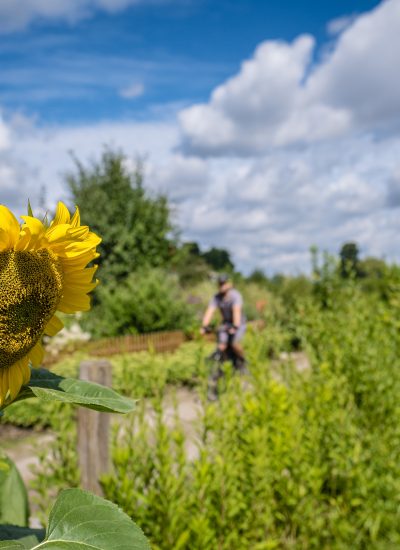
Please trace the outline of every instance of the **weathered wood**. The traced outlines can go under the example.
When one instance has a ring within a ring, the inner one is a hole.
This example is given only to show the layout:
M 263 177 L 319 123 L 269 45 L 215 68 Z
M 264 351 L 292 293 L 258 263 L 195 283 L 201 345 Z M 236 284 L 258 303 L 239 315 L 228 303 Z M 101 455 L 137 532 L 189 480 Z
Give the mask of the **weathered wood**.
M 85 408 L 80 407 L 78 411 L 78 448 L 79 464 L 81 475 L 81 485 L 83 489 L 90 491 L 100 496 L 102 495 L 102 491 L 99 481 L 100 476 L 108 471 L 110 463 L 109 452 L 109 437 L 110 415 Z M 110 362 L 106 360 L 91 360 L 80 363 L 80 379 L 101 384 L 110 387 L 112 383 L 112 368 Z

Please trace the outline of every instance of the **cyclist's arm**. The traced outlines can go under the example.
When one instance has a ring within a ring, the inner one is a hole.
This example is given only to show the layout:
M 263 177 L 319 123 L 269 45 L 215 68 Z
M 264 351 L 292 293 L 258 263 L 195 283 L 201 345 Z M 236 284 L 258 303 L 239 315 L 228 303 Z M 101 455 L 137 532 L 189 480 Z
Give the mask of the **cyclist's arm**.
M 207 327 L 210 323 L 214 314 L 216 307 L 212 305 L 209 305 L 207 308 L 203 317 L 202 323 L 202 327 Z
M 241 323 L 241 318 L 242 308 L 241 304 L 234 304 L 232 307 L 232 316 L 233 324 L 235 327 L 239 327 Z

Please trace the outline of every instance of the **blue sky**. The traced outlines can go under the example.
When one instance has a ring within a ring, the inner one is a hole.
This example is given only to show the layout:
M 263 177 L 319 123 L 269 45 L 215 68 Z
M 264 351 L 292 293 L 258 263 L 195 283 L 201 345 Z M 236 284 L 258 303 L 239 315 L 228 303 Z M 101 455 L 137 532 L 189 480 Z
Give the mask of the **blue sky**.
M 160 116 L 160 107 L 165 103 L 178 106 L 206 100 L 214 87 L 237 71 L 243 59 L 249 57 L 260 42 L 266 39 L 292 40 L 300 33 L 311 33 L 323 48 L 330 39 L 326 26 L 331 20 L 373 7 L 378 2 L 369 0 L 324 2 L 313 0 L 299 2 L 294 0 L 275 1 L 255 0 L 173 0 L 130 6 L 112 13 L 93 7 L 83 19 L 74 21 L 59 17 L 55 18 L 33 15 L 24 27 L 3 33 L 0 37 L 0 100 L 5 110 L 22 112 L 39 117 L 39 123 L 71 123 L 119 118 Z
M 0 0 L 0 201 L 22 214 L 28 197 L 37 205 L 44 187 L 49 208 L 59 200 L 69 200 L 64 174 L 73 168 L 71 150 L 84 162 L 99 157 L 105 144 L 125 151 L 128 167 L 133 167 L 138 155 L 145 159 L 145 182 L 150 192 L 164 192 L 169 198 L 184 239 L 198 241 L 202 247 L 219 246 L 229 249 L 237 266 L 245 272 L 259 267 L 269 273 L 306 271 L 309 267 L 309 245 L 336 253 L 344 241 L 355 240 L 364 254 L 400 261 L 397 239 L 400 229 L 400 78 L 397 55 L 400 50 L 400 0 L 313 1 L 209 0 L 56 0 Z

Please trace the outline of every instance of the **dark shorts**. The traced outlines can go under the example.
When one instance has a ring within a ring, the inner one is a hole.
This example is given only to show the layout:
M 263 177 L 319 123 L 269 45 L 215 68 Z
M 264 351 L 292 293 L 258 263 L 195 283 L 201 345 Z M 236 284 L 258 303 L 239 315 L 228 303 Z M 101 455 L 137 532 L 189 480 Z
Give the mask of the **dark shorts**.
M 229 326 L 223 325 L 218 328 L 217 335 L 217 340 L 219 344 L 237 343 L 240 342 L 244 335 L 246 330 L 246 324 L 241 324 L 238 329 L 234 335 L 229 334 Z

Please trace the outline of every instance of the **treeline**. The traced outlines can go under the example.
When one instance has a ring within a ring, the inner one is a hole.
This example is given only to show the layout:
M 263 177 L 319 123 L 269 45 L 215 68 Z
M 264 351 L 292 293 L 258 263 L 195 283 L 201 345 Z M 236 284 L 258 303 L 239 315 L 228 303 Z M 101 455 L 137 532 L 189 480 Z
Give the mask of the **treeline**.
M 179 229 L 174 221 L 172 207 L 165 195 L 151 192 L 144 187 L 143 168 L 140 161 L 131 169 L 124 154 L 106 149 L 99 160 L 86 165 L 75 158 L 75 170 L 66 177 L 71 194 L 71 202 L 80 206 L 82 221 L 102 237 L 98 262 L 101 284 L 94 295 L 94 307 L 82 322 L 94 336 L 106 336 L 127 333 L 174 329 L 189 330 L 197 323 L 201 310 L 215 288 L 209 278 L 218 271 L 230 272 L 247 299 L 248 317 L 256 317 L 270 300 L 271 294 L 280 299 L 284 307 L 291 307 L 298 297 L 317 296 L 323 304 L 327 302 L 330 289 L 339 285 L 358 283 L 366 292 L 377 292 L 384 296 L 388 286 L 388 280 L 397 268 L 386 264 L 383 260 L 371 257 L 361 259 L 357 243 L 345 243 L 336 258 L 311 248 L 312 276 L 276 274 L 269 277 L 259 268 L 246 277 L 236 270 L 229 251 L 215 247 L 203 251 L 197 242 L 181 242 Z

